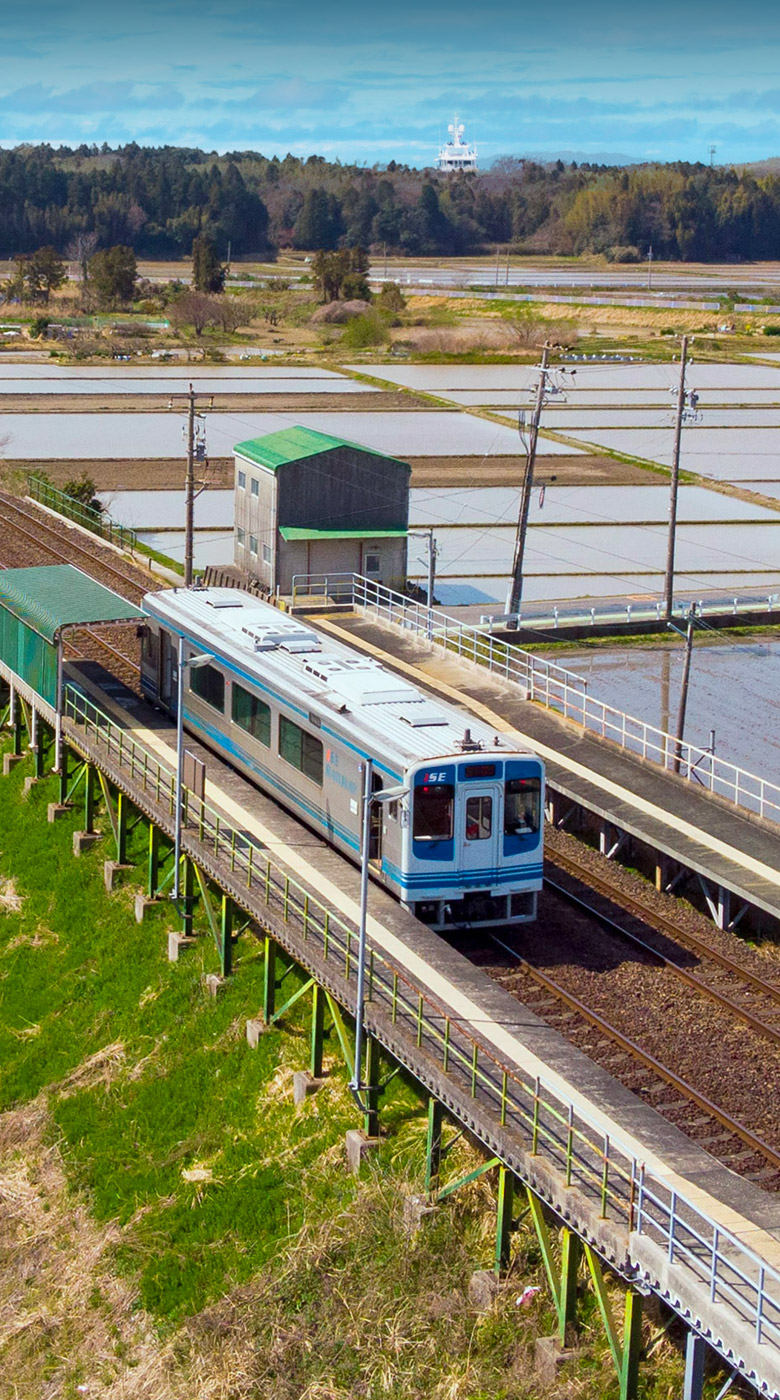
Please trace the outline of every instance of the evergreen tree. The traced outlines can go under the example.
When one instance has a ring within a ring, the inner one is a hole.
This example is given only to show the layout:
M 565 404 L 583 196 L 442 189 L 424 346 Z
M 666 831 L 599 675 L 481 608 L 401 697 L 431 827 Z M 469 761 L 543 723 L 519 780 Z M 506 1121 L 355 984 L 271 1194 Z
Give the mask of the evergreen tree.
M 192 243 L 192 286 L 197 292 L 214 293 L 221 292 L 224 288 L 226 268 L 220 261 L 213 243 L 206 235 L 199 235 Z

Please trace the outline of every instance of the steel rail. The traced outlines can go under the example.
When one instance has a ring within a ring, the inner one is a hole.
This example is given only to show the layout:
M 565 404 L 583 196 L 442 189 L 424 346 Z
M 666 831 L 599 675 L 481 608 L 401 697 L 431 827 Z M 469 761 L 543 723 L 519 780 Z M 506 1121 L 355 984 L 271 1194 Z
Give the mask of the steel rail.
M 617 1046 L 673 1088 L 682 1098 L 694 1104 L 773 1166 L 780 1169 L 780 1153 L 651 1054 L 625 1035 L 597 1012 L 588 1007 L 560 984 L 528 962 L 523 955 L 492 933 L 490 939 L 512 956 L 528 976 L 558 1001 L 562 1002 L 596 1029 L 613 1041 Z
M 702 958 L 713 962 L 727 971 L 736 975 L 753 989 L 768 996 L 780 1006 L 780 989 L 743 966 L 736 961 L 688 931 L 679 929 L 673 920 L 657 912 L 647 904 L 615 888 L 607 881 L 570 857 L 556 852 L 549 857 L 550 861 L 576 878 L 581 878 L 595 892 L 618 902 L 625 911 L 654 926 L 658 932 L 668 936 Z
M 89 560 L 93 567 L 99 567 L 120 581 L 124 589 L 136 590 L 140 598 L 146 591 L 140 583 L 135 581 L 125 572 L 109 563 L 73 540 L 68 539 L 69 552 L 78 554 Z M 0 510 L 11 510 L 38 530 L 50 535 L 55 535 L 59 542 L 62 537 L 53 527 L 38 519 L 35 515 L 4 495 L 0 500 Z M 14 520 L 12 524 L 19 533 L 64 562 L 71 562 L 65 553 L 46 541 L 41 539 Z
M 650 956 L 662 967 L 703 995 L 707 996 L 763 1036 L 780 1045 L 780 1029 L 763 1020 L 722 992 L 646 941 L 556 882 L 546 877 L 543 884 L 569 903 L 585 912 L 607 930 Z M 768 986 L 769 990 L 780 1003 L 780 993 Z

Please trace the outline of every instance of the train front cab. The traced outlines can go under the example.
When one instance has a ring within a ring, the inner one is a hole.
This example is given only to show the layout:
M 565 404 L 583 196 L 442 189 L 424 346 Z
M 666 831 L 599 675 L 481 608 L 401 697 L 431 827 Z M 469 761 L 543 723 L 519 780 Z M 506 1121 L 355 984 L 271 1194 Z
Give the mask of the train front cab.
M 537 891 L 542 887 L 543 799 L 543 767 L 540 760 L 531 755 L 498 760 L 476 758 L 417 769 L 413 774 L 408 868 L 409 902 L 419 920 L 434 928 L 525 922 L 536 918 Z M 426 895 L 414 899 L 415 889 Z

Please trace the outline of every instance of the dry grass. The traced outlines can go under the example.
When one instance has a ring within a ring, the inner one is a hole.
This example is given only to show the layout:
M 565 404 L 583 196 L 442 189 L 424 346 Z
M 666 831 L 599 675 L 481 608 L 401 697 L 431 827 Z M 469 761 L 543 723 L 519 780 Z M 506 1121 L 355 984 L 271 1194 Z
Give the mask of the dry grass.
M 130 1374 L 134 1382 L 161 1360 L 161 1348 L 149 1319 L 134 1309 L 134 1289 L 115 1275 L 107 1259 L 120 1234 L 117 1225 L 98 1226 L 84 1204 L 70 1192 L 60 1152 L 51 1141 L 51 1123 L 42 1095 L 27 1106 L 0 1115 L 0 1400 L 50 1400 L 75 1393 L 79 1384 L 87 1385 L 86 1394 L 122 1399 L 155 1395 L 155 1390 L 126 1389 L 125 1377 Z M 172 1400 L 176 1392 L 156 1391 L 160 1399 Z
M 11 879 L 0 882 L 0 911 L 9 912 L 20 912 L 23 906 L 22 898 L 18 893 L 14 881 Z

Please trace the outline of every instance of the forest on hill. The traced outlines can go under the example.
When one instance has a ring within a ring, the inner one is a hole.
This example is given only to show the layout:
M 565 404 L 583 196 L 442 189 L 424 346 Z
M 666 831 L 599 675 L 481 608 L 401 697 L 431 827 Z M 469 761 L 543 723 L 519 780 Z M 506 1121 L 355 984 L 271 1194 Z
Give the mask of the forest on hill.
M 394 164 L 370 168 L 330 162 L 319 156 L 268 158 L 250 151 L 220 155 L 179 147 L 143 148 L 134 143 L 120 148 L 27 146 L 0 151 L 0 257 L 15 257 L 49 244 L 65 255 L 85 233 L 94 237 L 95 247 L 131 246 L 140 258 L 188 258 L 195 236 L 206 233 L 222 256 L 269 258 L 280 248 L 321 249 L 360 246 L 411 256 L 477 254 L 501 244 L 520 252 L 563 254 L 596 253 L 616 261 L 633 261 L 647 256 L 694 261 L 774 259 L 780 257 L 780 176 L 727 167 L 683 164 L 606 167 L 503 158 L 484 171 L 446 175 Z

